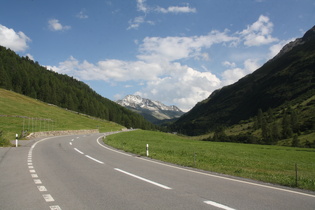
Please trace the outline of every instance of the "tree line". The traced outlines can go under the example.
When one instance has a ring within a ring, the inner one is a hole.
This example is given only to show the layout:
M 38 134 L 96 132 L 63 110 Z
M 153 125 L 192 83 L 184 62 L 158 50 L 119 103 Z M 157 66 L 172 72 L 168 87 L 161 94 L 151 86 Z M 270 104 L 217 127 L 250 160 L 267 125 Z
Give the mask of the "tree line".
M 314 101 L 310 101 L 305 107 L 297 107 L 293 109 L 291 106 L 288 106 L 279 111 L 268 109 L 268 111 L 264 112 L 259 108 L 257 115 L 250 119 L 246 130 L 247 132 L 236 135 L 227 135 L 225 126 L 218 126 L 214 131 L 213 136 L 203 140 L 208 141 L 231 142 L 245 143 L 250 143 L 271 145 L 276 144 L 280 141 L 286 139 L 290 139 L 292 143 L 286 146 L 298 147 L 315 148 L 315 142 L 311 142 L 307 140 L 303 143 L 299 140 L 299 136 L 303 133 L 312 133 L 315 129 L 315 116 L 306 119 L 300 112 L 301 109 L 305 110 L 306 109 L 313 106 Z M 310 108 L 311 111 L 307 113 L 311 115 L 315 114 L 313 108 Z
M 155 126 L 146 120 L 140 115 L 120 106 L 112 101 L 99 95 L 86 84 L 71 77 L 66 75 L 59 74 L 44 67 L 35 62 L 28 57 L 20 57 L 13 51 L 2 46 L 0 46 L 0 88 L 8 89 L 21 94 L 64 108 L 114 122 L 129 127 L 145 129 L 155 129 Z

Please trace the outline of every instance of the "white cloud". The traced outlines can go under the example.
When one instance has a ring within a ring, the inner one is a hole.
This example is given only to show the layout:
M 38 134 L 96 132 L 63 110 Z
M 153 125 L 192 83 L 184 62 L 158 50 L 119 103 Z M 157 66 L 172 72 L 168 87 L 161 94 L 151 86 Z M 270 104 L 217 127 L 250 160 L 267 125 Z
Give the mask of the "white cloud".
M 147 37 L 143 40 L 143 44 L 140 46 L 140 50 L 141 54 L 137 56 L 139 59 L 152 62 L 173 61 L 185 58 L 202 58 L 209 59 L 208 55 L 203 53 L 201 49 L 210 47 L 214 44 L 229 42 L 236 40 L 238 38 L 227 35 L 227 31 L 222 32 L 216 31 L 211 31 L 208 35 L 204 36 L 182 37 L 167 37 L 163 38 L 159 37 Z
M 136 17 L 132 20 L 129 21 L 129 28 L 128 26 L 127 30 L 133 29 L 137 29 L 139 28 L 141 24 L 146 23 L 151 24 L 149 25 L 153 25 L 156 24 L 152 21 L 148 21 L 144 19 L 146 18 L 143 16 L 139 16 L 137 17 Z
M 225 61 L 221 64 L 226 67 L 232 68 L 236 67 L 236 64 L 233 62 Z
M 164 102 L 175 103 L 184 110 L 188 110 L 197 102 L 209 96 L 209 94 L 220 86 L 220 80 L 213 74 L 209 72 L 200 72 L 187 66 L 183 66 L 179 63 L 148 63 L 144 61 L 139 61 L 129 62 L 118 60 L 108 60 L 100 61 L 96 64 L 93 64 L 86 61 L 80 62 L 72 56 L 69 59 L 54 67 L 48 66 L 47 68 L 63 74 L 67 74 L 81 80 L 102 80 L 111 83 L 129 81 L 136 81 L 144 83 L 144 88 L 138 92 L 139 95 L 150 98 L 154 98 Z
M 260 67 L 260 63 L 259 65 L 258 60 L 250 59 L 246 59 L 243 64 L 243 68 L 236 67 L 236 65 L 237 64 L 226 61 L 222 64 L 225 66 L 228 66 L 232 68 L 225 70 L 222 74 L 222 86 L 229 85 L 236 82 L 243 77 L 250 73 L 251 73 L 256 70 Z
M 148 14 L 153 12 L 158 13 L 164 13 L 162 14 L 170 13 L 174 14 L 185 13 L 194 13 L 196 12 L 196 8 L 192 8 L 188 6 L 190 5 L 184 6 L 171 6 L 167 8 L 163 8 L 158 6 L 156 7 L 151 7 L 146 4 L 146 0 L 136 0 L 137 4 L 137 10 L 142 13 L 144 14 L 139 16 L 138 16 L 133 19 L 129 20 L 129 25 L 127 28 L 127 30 L 134 29 L 138 29 L 142 23 L 147 23 L 154 26 L 155 22 L 151 20 L 146 20 L 146 18 L 148 15 Z
M 0 45 L 11 49 L 15 51 L 25 51 L 28 47 L 28 42 L 32 41 L 31 40 L 30 38 L 26 36 L 23 32 L 16 32 L 12 29 L 8 28 L 7 27 L 0 24 Z
M 188 6 L 182 6 L 184 7 L 176 6 L 171 6 L 167 8 L 167 9 L 159 7 L 156 8 L 155 11 L 163 13 L 176 13 L 174 14 L 183 13 L 196 13 L 196 8 L 191 8 Z
M 53 67 L 49 66 L 48 68 L 53 70 L 57 72 L 75 76 L 77 78 L 84 80 L 103 80 L 107 82 L 113 81 L 116 82 L 129 81 L 150 80 L 154 80 L 158 78 L 164 71 L 162 67 L 158 64 L 152 63 L 146 63 L 142 61 L 129 62 L 115 59 L 100 61 L 96 64 L 89 63 L 88 61 L 84 61 L 80 63 L 78 60 L 71 56 L 69 59 L 63 62 L 60 62 L 58 67 L 54 66 Z
M 258 20 L 251 25 L 239 33 L 244 40 L 244 45 L 249 46 L 258 46 L 272 43 L 273 42 L 278 41 L 278 39 L 271 36 L 271 35 L 273 28 L 273 23 L 269 21 L 271 20 L 266 16 L 261 15 Z
M 137 7 L 138 11 L 145 12 L 143 13 L 147 13 L 149 9 L 146 5 L 146 3 L 145 5 L 146 0 L 137 0 Z
M 48 22 L 49 29 L 53 31 L 63 31 L 68 30 L 72 27 L 70 26 L 63 26 L 60 22 L 59 24 L 59 20 L 55 19 L 50 19 Z
M 81 10 L 76 16 L 77 18 L 82 19 L 87 19 L 89 17 L 86 13 L 85 10 Z
M 257 46 L 268 43 L 266 41 L 254 43 L 258 39 L 249 39 L 256 35 L 262 35 L 267 38 L 271 37 L 272 25 L 268 17 L 260 16 L 258 20 L 241 32 L 232 33 L 228 30 L 220 31 L 212 31 L 205 35 L 185 37 L 184 36 L 164 37 L 146 37 L 142 41 L 138 40 L 135 42 L 138 46 L 139 52 L 137 56 L 138 60 L 134 61 L 126 61 L 114 59 L 102 60 L 96 63 L 82 62 L 73 57 L 71 57 L 67 60 L 54 67 L 49 67 L 60 73 L 65 73 L 81 80 L 102 80 L 110 84 L 114 84 L 128 82 L 128 85 L 134 85 L 132 89 L 137 87 L 140 88 L 135 94 L 148 98 L 161 101 L 166 104 L 174 104 L 186 111 L 193 107 L 196 103 L 206 98 L 215 90 L 225 85 L 231 84 L 250 73 L 259 68 L 264 57 L 253 55 L 252 51 L 241 51 L 236 49 L 237 45 L 233 45 L 233 52 L 228 54 L 223 60 L 220 60 L 224 72 L 220 74 L 220 78 L 207 69 L 207 63 L 200 67 L 204 70 L 197 69 L 181 63 L 183 61 L 188 61 L 193 59 L 206 61 L 209 60 L 209 55 L 207 50 L 215 45 L 221 45 L 228 48 L 234 43 L 239 43 L 243 40 L 245 45 L 256 44 L 251 46 Z M 280 47 L 281 41 L 276 45 L 270 47 L 270 52 L 273 52 Z M 144 1 L 138 1 L 140 10 L 147 8 Z M 146 21 L 141 16 L 133 22 L 141 24 Z M 215 56 L 210 62 L 214 62 Z
M 288 40 L 283 40 L 274 45 L 273 45 L 269 48 L 270 52 L 269 53 L 268 58 L 272 58 L 277 55 L 284 46 L 290 42 L 296 40 L 293 38 Z
M 169 75 L 159 78 L 155 80 L 148 81 L 146 86 L 141 90 L 135 93 L 143 97 L 151 98 L 155 100 L 163 101 L 164 103 L 171 104 L 177 104 L 182 110 L 187 111 L 193 107 L 197 102 L 202 100 L 209 96 L 211 93 L 213 91 L 219 87 L 221 82 L 215 75 L 209 72 L 200 72 L 187 66 L 183 66 L 178 63 L 174 63 L 169 65 L 170 71 Z
M 33 56 L 31 54 L 27 53 L 26 55 L 30 60 L 35 61 Z

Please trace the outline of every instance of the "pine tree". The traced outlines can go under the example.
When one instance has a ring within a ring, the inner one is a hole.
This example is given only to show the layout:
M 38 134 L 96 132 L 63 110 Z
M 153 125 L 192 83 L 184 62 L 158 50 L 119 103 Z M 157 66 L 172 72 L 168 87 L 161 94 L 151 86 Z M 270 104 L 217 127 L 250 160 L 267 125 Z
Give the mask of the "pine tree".
M 295 134 L 293 137 L 291 146 L 294 147 L 298 147 L 299 145 L 298 135 Z
M 262 118 L 262 136 L 263 142 L 265 142 L 267 144 L 271 144 L 272 141 L 273 143 L 272 134 L 271 136 L 271 131 L 270 127 L 265 118 Z
M 258 122 L 258 128 L 261 128 L 262 127 L 263 119 L 264 115 L 263 117 L 263 113 L 261 109 L 258 110 L 258 116 L 257 114 L 258 120 L 257 118 Z
M 214 141 L 219 141 L 224 142 L 229 141 L 229 137 L 227 136 L 225 132 L 225 128 L 223 126 L 219 126 L 215 131 L 213 138 Z
M 272 138 L 274 142 L 279 141 L 277 140 L 281 139 L 281 135 L 279 127 L 279 125 L 275 122 L 271 124 L 271 132 Z
M 292 132 L 291 123 L 290 116 L 286 113 L 288 112 L 285 112 L 282 120 L 282 134 L 283 138 L 287 138 L 292 137 Z
M 292 110 L 291 115 L 291 124 L 292 130 L 294 133 L 298 133 L 300 132 L 298 116 L 297 112 L 294 110 Z

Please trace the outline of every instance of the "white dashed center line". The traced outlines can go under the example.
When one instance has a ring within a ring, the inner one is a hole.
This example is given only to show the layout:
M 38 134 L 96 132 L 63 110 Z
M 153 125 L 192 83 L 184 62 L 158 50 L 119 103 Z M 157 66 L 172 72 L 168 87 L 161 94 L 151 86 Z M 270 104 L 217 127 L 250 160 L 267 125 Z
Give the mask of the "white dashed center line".
M 117 168 L 114 169 L 125 174 L 133 177 L 138 179 L 149 183 L 165 189 L 169 189 L 167 190 L 173 189 L 169 187 L 158 183 L 144 178 L 133 174 L 122 170 Z
M 84 154 L 84 153 L 76 148 L 73 149 L 76 150 L 78 153 L 83 154 Z
M 46 187 L 42 185 L 41 186 L 42 182 L 39 178 L 38 180 L 38 173 L 37 175 L 33 165 L 32 156 L 33 149 L 35 148 L 36 144 L 42 141 L 46 140 L 47 139 L 43 139 L 33 144 L 29 151 L 28 155 L 27 164 L 29 169 L 30 169 L 29 171 L 33 180 L 39 191 L 40 192 L 46 192 L 48 191 Z M 55 201 L 51 195 L 52 194 L 42 194 L 42 195 L 46 202 L 53 202 Z M 57 205 L 52 205 L 54 206 L 49 206 L 51 210 L 61 210 L 61 208 Z
M 37 184 L 42 184 L 42 181 L 39 179 L 34 179 L 34 183 Z
M 47 191 L 46 187 L 44 186 L 37 186 L 38 190 L 41 192 Z
M 104 162 L 98 160 L 88 155 L 85 155 L 86 157 L 92 160 L 101 164 L 104 164 Z
M 209 205 L 214 206 L 221 209 L 228 210 L 236 210 L 227 206 L 223 205 L 222 204 L 211 201 L 205 201 L 203 202 Z
M 54 201 L 53 197 L 49 194 L 43 194 L 43 198 L 44 198 L 46 202 L 53 202 Z

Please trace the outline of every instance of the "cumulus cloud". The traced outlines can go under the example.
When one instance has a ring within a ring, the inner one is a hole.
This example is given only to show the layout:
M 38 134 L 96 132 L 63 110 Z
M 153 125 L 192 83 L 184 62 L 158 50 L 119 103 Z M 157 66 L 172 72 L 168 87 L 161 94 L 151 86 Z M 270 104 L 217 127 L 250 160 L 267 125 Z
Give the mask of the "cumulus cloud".
M 251 73 L 256 70 L 260 67 L 260 63 L 259 65 L 258 60 L 252 59 L 246 59 L 243 64 L 243 68 L 238 67 L 237 68 L 235 63 L 233 63 L 226 61 L 222 64 L 225 66 L 230 67 L 229 69 L 225 70 L 222 74 L 222 85 L 228 85 L 236 82 L 243 77 L 250 73 Z
M 135 93 L 143 97 L 151 98 L 162 101 L 169 104 L 177 104 L 183 111 L 187 111 L 194 106 L 197 102 L 202 100 L 209 96 L 211 93 L 213 91 L 219 87 L 221 82 L 220 79 L 210 72 L 200 72 L 194 69 L 187 66 L 183 66 L 178 63 L 173 63 L 168 67 L 173 70 L 166 76 L 159 78 L 155 80 L 148 81 L 145 87 L 141 90 Z
M 139 59 L 152 62 L 170 61 L 174 61 L 179 60 L 185 58 L 193 58 L 202 57 L 207 59 L 209 55 L 202 53 L 202 49 L 211 47 L 213 44 L 230 42 L 238 39 L 237 37 L 229 36 L 226 31 L 222 32 L 216 31 L 215 30 L 204 36 L 182 37 L 167 37 L 163 38 L 159 37 L 147 37 L 143 40 L 143 44 L 140 46 L 140 50 L 141 54 L 137 56 Z
M 135 81 L 139 83 L 144 83 L 144 87 L 137 94 L 141 96 L 176 104 L 184 110 L 188 110 L 198 101 L 202 100 L 208 96 L 211 92 L 219 87 L 221 81 L 213 74 L 209 72 L 200 72 L 194 69 L 176 62 L 174 63 L 150 63 L 143 61 L 137 61 L 129 62 L 118 60 L 108 60 L 100 61 L 96 64 L 92 64 L 87 61 L 80 62 L 72 56 L 69 59 L 61 63 L 57 66 L 47 66 L 47 68 L 57 72 L 70 75 L 81 80 L 102 80 L 110 83 L 130 81 Z
M 244 40 L 244 45 L 249 46 L 258 46 L 272 43 L 273 42 L 278 41 L 278 39 L 271 36 L 273 35 L 271 35 L 273 28 L 273 24 L 269 19 L 267 16 L 261 15 L 258 20 L 239 33 L 243 38 Z
M 193 60 L 201 60 L 205 61 L 209 60 L 209 55 L 207 50 L 215 45 L 230 48 L 231 44 L 244 42 L 244 46 L 257 46 L 269 43 L 265 40 L 276 40 L 271 36 L 272 28 L 272 24 L 268 18 L 261 15 L 257 21 L 242 31 L 233 33 L 227 30 L 221 31 L 214 30 L 205 35 L 193 36 L 145 37 L 142 41 L 137 39 L 138 51 L 137 60 L 133 61 L 126 61 L 115 59 L 102 60 L 95 63 L 91 63 L 85 60 L 80 61 L 72 57 L 56 66 L 49 68 L 61 73 L 70 75 L 81 80 L 101 80 L 111 84 L 130 82 L 135 86 L 140 88 L 135 94 L 148 98 L 161 101 L 167 104 L 175 104 L 186 112 L 198 102 L 206 98 L 215 90 L 225 85 L 231 84 L 250 73 L 259 68 L 264 61 L 259 58 L 255 58 L 251 53 L 245 52 L 246 56 L 235 49 L 236 45 L 232 45 L 236 53 L 232 53 L 220 62 L 223 70 L 222 74 L 215 75 L 203 65 L 201 70 L 182 63 L 182 61 Z M 139 10 L 149 12 L 144 0 L 138 0 L 139 6 Z M 270 47 L 270 52 L 274 52 L 280 48 L 283 43 L 280 42 Z M 266 39 L 261 42 L 255 42 L 259 39 L 253 39 L 254 35 L 256 36 L 263 35 Z M 242 54 L 241 58 L 233 58 L 233 54 Z M 136 22 L 142 23 L 145 19 L 140 17 Z
M 22 32 L 17 32 L 10 28 L 7 28 L 7 27 L 0 24 L 0 45 L 4 46 L 11 49 L 15 51 L 24 51 L 29 47 L 27 43 L 31 41 L 31 39 Z
M 162 67 L 158 64 L 154 63 L 147 63 L 143 61 L 139 61 L 129 62 L 120 60 L 112 59 L 101 61 L 95 64 L 90 63 L 86 60 L 82 62 L 71 56 L 68 60 L 59 63 L 59 66 L 48 66 L 48 68 L 53 70 L 57 72 L 72 75 L 77 78 L 84 80 L 102 80 L 108 82 L 112 81 L 119 82 L 127 81 L 134 80 L 132 81 L 149 80 L 154 80 L 158 78 L 158 76 L 162 75 L 164 71 Z
M 63 31 L 68 30 L 72 27 L 70 26 L 64 26 L 60 23 L 58 19 L 50 19 L 48 22 L 49 29 L 52 31 Z

